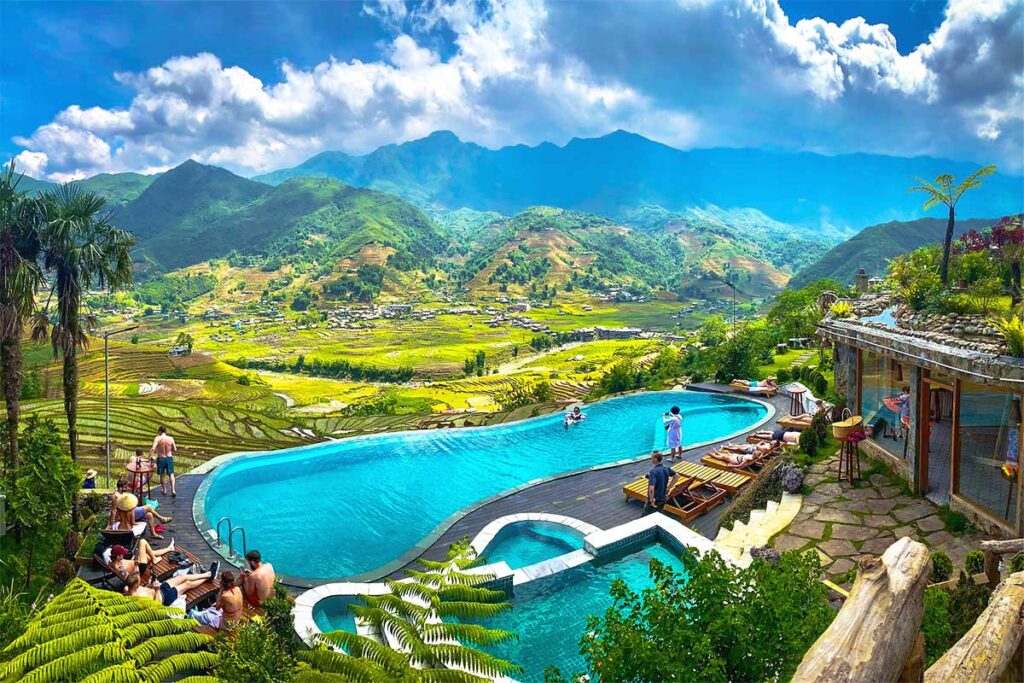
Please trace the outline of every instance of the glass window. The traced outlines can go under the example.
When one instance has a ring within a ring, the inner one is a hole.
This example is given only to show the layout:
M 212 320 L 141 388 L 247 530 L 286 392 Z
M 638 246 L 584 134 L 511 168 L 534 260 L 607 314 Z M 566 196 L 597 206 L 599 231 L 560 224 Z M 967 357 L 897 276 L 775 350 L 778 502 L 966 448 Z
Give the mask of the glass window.
M 876 444 L 894 456 L 901 458 L 905 457 L 909 427 L 910 401 L 909 372 L 897 361 L 865 350 L 862 354 L 862 370 L 860 386 L 861 410 L 867 434 Z
M 1016 518 L 1019 439 L 1021 409 L 1020 396 L 1001 389 L 963 382 L 961 386 L 959 438 L 960 446 L 959 495 L 984 508 L 997 517 L 1013 524 Z

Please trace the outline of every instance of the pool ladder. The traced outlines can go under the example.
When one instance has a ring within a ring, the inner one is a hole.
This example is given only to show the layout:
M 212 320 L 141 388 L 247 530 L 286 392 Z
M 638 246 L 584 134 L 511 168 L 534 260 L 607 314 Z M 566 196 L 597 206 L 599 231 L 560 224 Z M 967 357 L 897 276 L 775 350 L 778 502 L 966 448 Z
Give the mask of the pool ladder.
M 220 532 L 221 526 L 226 521 L 228 532 L 227 540 L 228 546 L 228 556 L 229 558 L 235 555 L 233 547 L 233 537 L 236 532 L 241 532 L 242 540 L 242 551 L 241 555 L 244 556 L 247 552 L 247 542 L 245 529 L 241 526 L 234 527 L 229 517 L 225 516 L 219 519 L 216 526 L 216 547 L 220 549 L 223 545 L 223 537 Z

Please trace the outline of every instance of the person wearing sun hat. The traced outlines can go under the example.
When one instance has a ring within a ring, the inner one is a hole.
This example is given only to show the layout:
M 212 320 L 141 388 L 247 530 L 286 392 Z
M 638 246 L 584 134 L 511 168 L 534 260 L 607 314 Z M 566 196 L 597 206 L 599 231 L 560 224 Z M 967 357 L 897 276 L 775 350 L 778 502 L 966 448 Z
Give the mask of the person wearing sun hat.
M 96 488 L 96 484 L 95 479 L 98 473 L 95 469 L 91 468 L 87 469 L 84 475 L 84 480 L 82 488 L 91 490 Z
M 140 506 L 138 499 L 134 494 L 120 491 L 122 482 L 118 481 L 119 492 L 114 494 L 113 507 L 110 524 L 110 528 L 114 530 L 131 530 L 137 522 L 145 522 L 149 528 L 152 538 L 160 541 L 163 537 L 158 534 L 155 527 L 158 520 L 162 525 L 171 522 L 173 517 L 163 517 L 150 505 Z

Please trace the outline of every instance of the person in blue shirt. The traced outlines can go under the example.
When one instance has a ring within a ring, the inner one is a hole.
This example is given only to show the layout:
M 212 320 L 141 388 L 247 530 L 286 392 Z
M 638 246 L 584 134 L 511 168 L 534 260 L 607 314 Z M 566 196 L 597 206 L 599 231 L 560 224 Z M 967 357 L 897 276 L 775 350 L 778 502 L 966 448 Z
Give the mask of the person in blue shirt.
M 85 472 L 83 485 L 82 488 L 85 489 L 96 489 L 96 483 L 95 479 L 98 473 L 95 469 L 90 468 Z
M 665 505 L 668 492 L 678 476 L 678 474 L 664 464 L 662 452 L 654 451 L 651 456 L 653 466 L 647 475 L 648 485 L 647 499 L 643 510 L 645 515 L 655 511 L 661 511 Z

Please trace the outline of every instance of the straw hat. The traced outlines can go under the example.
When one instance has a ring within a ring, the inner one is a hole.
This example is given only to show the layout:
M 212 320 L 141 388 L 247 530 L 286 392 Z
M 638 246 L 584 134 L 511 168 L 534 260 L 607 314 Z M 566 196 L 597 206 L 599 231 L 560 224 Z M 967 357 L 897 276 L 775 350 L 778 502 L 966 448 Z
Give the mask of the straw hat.
M 97 470 L 91 468 L 86 470 L 85 474 L 85 478 L 90 479 L 95 478 L 98 474 Z
M 133 494 L 129 493 L 125 493 L 117 498 L 116 505 L 117 509 L 125 512 L 133 510 L 138 506 L 138 498 Z

